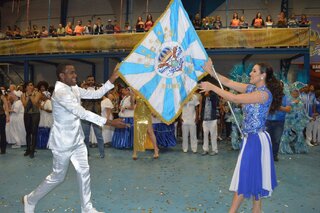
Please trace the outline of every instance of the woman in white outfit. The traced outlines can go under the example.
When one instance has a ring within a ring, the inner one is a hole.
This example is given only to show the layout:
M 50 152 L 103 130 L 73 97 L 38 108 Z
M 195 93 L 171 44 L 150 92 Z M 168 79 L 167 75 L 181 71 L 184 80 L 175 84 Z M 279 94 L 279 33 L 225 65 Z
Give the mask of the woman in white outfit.
M 106 118 L 110 120 L 113 120 L 112 108 L 113 110 L 114 106 L 112 103 L 112 101 L 113 95 L 109 93 L 106 98 L 104 95 L 102 102 L 101 103 L 101 116 Z M 112 140 L 112 138 L 114 131 L 114 127 L 105 125 L 102 129 L 102 134 L 104 141 L 105 144 L 110 144 Z
M 13 91 L 13 95 L 11 96 L 10 97 L 11 106 L 10 113 L 10 122 L 9 122 L 6 130 L 7 140 L 9 144 L 13 144 L 12 148 L 19 148 L 23 145 L 26 145 L 26 135 L 25 126 L 23 121 L 24 117 L 24 108 L 20 99 L 22 92 L 20 91 Z

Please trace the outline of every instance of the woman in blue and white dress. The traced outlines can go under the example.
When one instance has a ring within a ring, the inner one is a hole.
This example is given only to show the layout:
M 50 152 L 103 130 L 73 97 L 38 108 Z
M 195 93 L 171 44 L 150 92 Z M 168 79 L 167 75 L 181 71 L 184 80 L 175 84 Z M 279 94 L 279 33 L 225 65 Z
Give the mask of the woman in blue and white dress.
M 123 98 L 120 103 L 120 108 L 119 117 L 124 119 L 124 122 L 127 124 L 127 128 L 116 128 L 113 135 L 112 140 L 112 146 L 115 148 L 133 148 L 134 130 L 133 126 L 134 120 L 133 118 L 134 114 L 134 95 L 130 88 L 128 87 L 121 89 L 121 92 L 123 96 Z
M 272 67 L 266 64 L 260 63 L 254 66 L 250 74 L 250 84 L 246 84 L 235 82 L 225 77 L 218 74 L 221 83 L 230 88 L 244 94 L 234 94 L 224 90 L 208 82 L 201 82 L 201 88 L 202 92 L 211 90 L 227 100 L 235 103 L 242 104 L 243 113 L 244 119 L 242 124 L 244 136 L 242 143 L 241 149 L 231 183 L 230 190 L 235 192 L 229 212 L 232 213 L 236 212 L 245 198 L 253 198 L 253 207 L 252 212 L 261 212 L 261 198 L 271 196 L 272 192 L 277 185 L 271 142 L 269 134 L 265 130 L 265 124 L 268 113 L 273 112 L 281 106 L 282 96 L 282 92 L 279 81 L 274 77 Z M 214 76 L 212 65 L 210 58 L 203 68 L 210 74 Z

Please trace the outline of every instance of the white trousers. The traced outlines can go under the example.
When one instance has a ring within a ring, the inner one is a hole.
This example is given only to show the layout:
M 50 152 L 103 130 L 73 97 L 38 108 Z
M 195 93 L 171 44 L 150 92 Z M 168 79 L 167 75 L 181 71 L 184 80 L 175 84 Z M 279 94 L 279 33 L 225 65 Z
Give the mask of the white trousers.
M 83 142 L 80 146 L 73 150 L 61 152 L 61 151 L 52 150 L 53 156 L 53 170 L 51 174 L 45 178 L 45 180 L 33 191 L 27 195 L 28 202 L 32 205 L 36 205 L 39 200 L 52 190 L 58 185 L 63 182 L 67 172 L 69 166 L 69 162 L 71 161 L 77 173 L 77 178 L 79 186 L 80 191 L 81 205 L 82 212 L 86 212 L 93 208 L 91 200 L 90 177 L 88 160 L 87 153 L 87 148 Z
M 317 116 L 316 120 L 314 121 L 312 133 L 313 137 L 312 137 L 314 142 L 320 143 L 320 116 Z
M 306 129 L 306 140 L 311 141 L 312 139 L 312 134 L 315 122 L 315 121 L 312 120 L 307 124 Z
M 183 135 L 182 148 L 184 152 L 188 151 L 188 137 L 190 133 L 190 139 L 191 149 L 193 152 L 197 152 L 197 142 L 196 129 L 196 125 L 194 124 L 183 124 L 182 127 L 182 137 Z
M 212 120 L 208 121 L 203 121 L 203 151 L 209 151 L 209 139 L 208 141 L 209 133 L 210 133 L 212 149 L 212 151 L 217 153 L 218 152 L 217 141 L 217 120 Z

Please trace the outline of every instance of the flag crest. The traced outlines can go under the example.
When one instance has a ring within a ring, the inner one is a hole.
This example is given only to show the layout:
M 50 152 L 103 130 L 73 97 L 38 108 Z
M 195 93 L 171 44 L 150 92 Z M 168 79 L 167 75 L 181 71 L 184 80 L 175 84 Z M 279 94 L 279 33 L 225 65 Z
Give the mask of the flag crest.
M 197 88 L 197 81 L 201 79 L 205 74 L 202 67 L 208 58 L 207 54 L 180 0 L 172 0 L 165 11 L 155 23 L 153 27 L 120 65 L 119 69 L 121 78 L 140 95 L 155 114 L 164 122 L 168 124 L 172 123 L 179 115 L 183 105 Z

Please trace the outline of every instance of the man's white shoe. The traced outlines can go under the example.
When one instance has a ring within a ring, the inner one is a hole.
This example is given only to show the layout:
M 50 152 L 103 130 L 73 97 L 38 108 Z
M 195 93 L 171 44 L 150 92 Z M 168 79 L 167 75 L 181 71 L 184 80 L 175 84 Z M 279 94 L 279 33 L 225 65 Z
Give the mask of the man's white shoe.
M 22 201 L 24 205 L 24 213 L 34 213 L 35 207 L 35 205 L 32 205 L 28 203 L 27 199 L 27 195 L 24 195 L 22 199 Z
M 312 147 L 315 145 L 311 144 L 311 141 L 307 139 L 306 141 L 307 145 L 311 146 Z
M 98 211 L 94 208 L 91 209 L 87 211 L 82 211 L 82 213 L 105 213 L 103 212 Z

